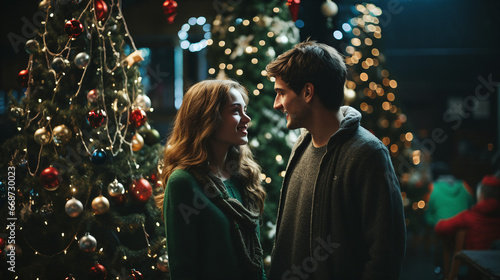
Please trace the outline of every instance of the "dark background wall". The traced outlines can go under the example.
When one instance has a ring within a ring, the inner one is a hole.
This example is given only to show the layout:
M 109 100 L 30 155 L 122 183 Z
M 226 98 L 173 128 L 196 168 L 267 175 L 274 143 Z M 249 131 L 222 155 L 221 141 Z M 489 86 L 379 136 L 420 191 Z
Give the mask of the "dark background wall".
M 398 0 L 372 1 L 384 11 L 382 29 L 384 48 L 380 50 L 385 54 L 388 69 L 392 77 L 398 81 L 398 97 L 419 144 L 432 155 L 433 160 L 450 161 L 456 174 L 465 178 L 474 185 L 484 173 L 492 171 L 491 161 L 498 145 L 498 86 L 490 85 L 500 81 L 500 42 L 499 21 L 496 15 L 500 9 L 500 1 L 492 0 L 469 1 L 465 0 Z M 173 25 L 168 25 L 161 8 L 162 0 L 123 0 L 123 8 L 130 32 L 138 47 L 147 47 L 156 49 L 153 65 L 158 65 L 166 75 L 171 75 L 173 48 L 177 43 L 177 30 L 191 16 L 205 16 L 210 20 L 216 13 L 215 1 L 178 0 L 178 14 Z M 16 45 L 9 41 L 8 36 L 14 34 L 25 40 L 32 37 L 29 26 L 34 23 L 33 16 L 38 10 L 38 1 L 6 1 L 0 12 L 0 79 L 1 101 L 5 101 L 5 91 L 20 90 L 16 81 L 17 73 L 27 65 L 28 56 L 24 50 L 24 44 Z M 306 26 L 302 32 L 304 36 L 311 36 L 321 41 L 336 43 L 325 26 L 325 19 L 318 10 L 323 0 L 302 0 L 299 18 L 304 18 Z M 355 1 L 347 0 L 338 0 L 339 14 L 333 21 L 338 25 L 351 18 Z M 185 80 L 195 77 L 200 54 L 185 54 L 184 62 Z M 165 132 L 175 110 L 156 111 L 151 117 Z M 0 102 L 2 139 L 8 137 L 12 129 L 5 121 L 6 105 Z M 432 138 L 432 134 L 443 130 L 439 142 Z M 155 90 L 160 91 L 172 91 L 172 85 Z M 463 109 L 451 114 L 450 110 L 458 107 Z M 164 103 L 174 102 L 168 98 L 160 101 Z M 246 5 L 251 1 L 242 1 L 240 5 Z

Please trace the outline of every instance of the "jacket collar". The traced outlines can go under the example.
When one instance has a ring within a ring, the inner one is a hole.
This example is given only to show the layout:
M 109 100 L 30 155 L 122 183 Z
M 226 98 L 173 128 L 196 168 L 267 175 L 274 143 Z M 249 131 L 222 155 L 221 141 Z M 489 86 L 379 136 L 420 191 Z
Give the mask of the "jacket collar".
M 332 147 L 331 146 L 334 140 L 345 135 L 349 135 L 355 131 L 360 127 L 361 113 L 352 107 L 348 106 L 343 106 L 339 109 L 343 116 L 343 118 L 339 126 L 339 130 L 332 135 L 328 143 L 328 147 Z M 296 146 L 300 146 L 303 142 L 308 143 L 311 139 L 311 135 L 307 129 L 303 128 L 301 130 L 301 135 L 298 137 Z M 293 157 L 294 152 L 292 152 L 291 157 Z

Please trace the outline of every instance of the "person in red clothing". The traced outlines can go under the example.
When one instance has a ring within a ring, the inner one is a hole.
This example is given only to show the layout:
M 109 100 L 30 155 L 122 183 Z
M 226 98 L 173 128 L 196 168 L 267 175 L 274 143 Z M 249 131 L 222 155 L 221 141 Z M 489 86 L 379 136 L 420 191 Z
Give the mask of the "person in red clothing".
M 490 249 L 493 242 L 500 239 L 500 179 L 492 175 L 486 175 L 482 180 L 477 190 L 478 203 L 470 209 L 462 211 L 453 217 L 439 221 L 434 228 L 437 235 L 446 236 L 453 236 L 459 229 L 466 229 L 466 233 L 464 249 L 469 250 L 485 250 Z

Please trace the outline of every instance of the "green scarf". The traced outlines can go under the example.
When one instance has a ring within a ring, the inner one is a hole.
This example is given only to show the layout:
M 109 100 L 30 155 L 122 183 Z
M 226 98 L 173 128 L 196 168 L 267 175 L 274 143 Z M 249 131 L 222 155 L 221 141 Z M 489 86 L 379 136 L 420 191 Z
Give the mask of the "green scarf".
M 226 216 L 231 224 L 230 228 L 232 236 L 246 266 L 252 271 L 259 272 L 262 265 L 263 250 L 262 250 L 257 230 L 259 223 L 259 214 L 249 210 L 235 198 L 229 197 L 227 190 L 221 179 L 213 175 L 207 170 L 203 172 L 200 170 L 190 170 L 202 187 L 205 194 Z

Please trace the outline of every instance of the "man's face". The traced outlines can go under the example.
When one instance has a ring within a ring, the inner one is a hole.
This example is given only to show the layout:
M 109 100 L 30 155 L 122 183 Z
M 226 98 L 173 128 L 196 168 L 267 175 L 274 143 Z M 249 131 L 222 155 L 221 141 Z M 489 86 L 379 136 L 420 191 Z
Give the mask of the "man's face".
M 287 124 L 287 128 L 291 129 L 295 129 L 304 127 L 305 123 L 308 116 L 307 111 L 307 104 L 304 99 L 302 93 L 296 93 L 290 88 L 286 84 L 278 75 L 275 79 L 275 84 L 274 88 L 276 92 L 276 96 L 273 107 L 277 110 L 281 111 L 286 114 Z

